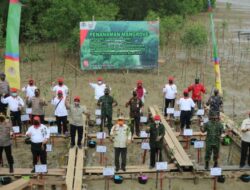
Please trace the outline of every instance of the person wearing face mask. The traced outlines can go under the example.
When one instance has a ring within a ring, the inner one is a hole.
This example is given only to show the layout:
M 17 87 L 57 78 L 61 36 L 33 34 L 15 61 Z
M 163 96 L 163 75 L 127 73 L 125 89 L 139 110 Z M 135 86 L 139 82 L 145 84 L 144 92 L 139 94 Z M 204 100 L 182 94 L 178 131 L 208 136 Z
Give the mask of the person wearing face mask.
M 87 115 L 89 118 L 89 115 L 87 111 L 86 106 L 81 106 L 80 103 L 80 97 L 78 96 L 77 95 L 74 99 L 74 104 L 70 105 L 69 109 L 70 121 L 70 127 L 71 143 L 71 147 L 72 149 L 75 145 L 75 140 L 76 130 L 78 134 L 78 138 L 77 143 L 78 148 L 82 148 L 83 127 L 83 125 L 85 125 L 83 114 Z
M 2 153 L 4 149 L 5 151 L 6 156 L 9 166 L 9 172 L 12 173 L 14 172 L 13 166 L 14 162 L 12 154 L 12 147 L 11 149 L 12 144 L 11 139 L 12 129 L 12 125 L 10 121 L 6 120 L 6 117 L 4 115 L 0 115 L 0 165 L 2 161 Z
M 202 94 L 206 93 L 206 89 L 205 89 L 204 85 L 199 82 L 199 78 L 196 78 L 195 80 L 195 84 L 190 85 L 188 88 L 189 93 L 191 90 L 192 92 L 192 98 L 193 100 L 196 104 L 199 110 L 200 109 L 202 108 Z
M 104 95 L 104 91 L 107 87 L 107 85 L 103 82 L 103 78 L 102 77 L 98 77 L 97 79 L 97 83 L 91 83 L 90 81 L 89 85 L 94 89 L 95 96 L 95 100 L 96 100 L 98 101 L 100 97 Z
M 130 106 L 130 111 L 131 127 L 131 131 L 133 136 L 134 134 L 134 126 L 135 128 L 137 137 L 138 136 L 140 135 L 140 111 L 144 104 L 143 103 L 137 96 L 137 95 L 136 91 L 133 91 L 133 97 L 127 102 L 125 106 L 127 107 Z
M 22 98 L 18 96 L 16 88 L 10 88 L 11 94 L 12 95 L 6 98 L 1 97 L 1 102 L 8 105 L 10 111 L 10 115 L 13 126 L 19 126 L 20 128 L 20 134 L 22 131 L 21 114 L 21 110 L 24 106 L 24 102 Z
M 9 96 L 10 92 L 10 89 L 8 81 L 5 80 L 6 76 L 5 74 L 1 72 L 0 75 L 0 98 L 3 97 L 5 98 Z M 7 113 L 7 106 L 9 105 L 2 103 L 0 100 L 0 113 L 4 114 L 6 117 Z
M 170 105 L 170 108 L 174 108 L 175 104 L 175 100 L 177 95 L 177 88 L 175 84 L 174 83 L 174 79 L 171 75 L 168 79 L 168 85 L 167 83 L 163 89 L 163 91 L 165 99 L 165 104 L 164 115 L 167 116 L 167 109 Z
M 181 132 L 183 132 L 185 125 L 188 130 L 190 127 L 191 122 L 190 122 L 192 114 L 192 110 L 194 109 L 195 105 L 194 101 L 189 97 L 189 94 L 188 89 L 185 89 L 183 92 L 183 96 L 179 101 L 179 105 L 181 113 L 180 116 L 181 128 Z
M 37 116 L 35 116 L 33 120 L 33 125 L 29 127 L 27 133 L 26 131 L 26 136 L 29 136 L 31 139 L 31 150 L 33 158 L 33 166 L 34 166 L 31 172 L 34 173 L 35 171 L 35 166 L 38 162 L 38 158 L 40 160 L 41 164 L 47 164 L 47 160 L 46 145 L 50 137 L 50 132 L 48 128 L 44 125 L 40 123 L 40 118 Z
M 32 108 L 31 119 L 33 122 L 33 118 L 36 116 L 38 116 L 39 117 L 42 124 L 44 124 L 44 114 L 45 116 L 44 110 L 44 106 L 47 106 L 47 104 L 45 100 L 45 99 L 40 97 L 40 89 L 36 88 L 38 89 L 35 89 L 35 96 L 30 99 L 31 100 L 27 99 L 26 103 L 27 102 L 28 107 L 31 107 Z
M 121 116 L 119 116 L 117 122 L 112 128 L 110 133 L 111 137 L 112 138 L 114 143 L 115 161 L 115 167 L 116 172 L 118 172 L 120 168 L 124 171 L 126 171 L 126 166 L 127 148 L 128 144 L 132 143 L 131 142 L 131 133 L 130 129 L 124 122 L 124 118 Z M 122 162 L 121 163 L 121 168 L 120 165 L 120 161 L 119 163 L 120 156 L 121 155 Z
M 109 133 L 110 135 L 110 131 L 112 126 L 112 121 L 113 107 L 118 105 L 117 101 L 111 96 L 109 95 L 110 91 L 109 88 L 106 88 L 104 92 L 104 96 L 101 96 L 96 105 L 101 107 L 101 124 L 100 129 L 101 133 L 103 130 L 103 126 L 105 126 L 106 120 L 107 118 L 107 125 Z
M 155 115 L 154 118 L 154 122 L 148 127 L 146 131 L 150 134 L 150 138 L 149 142 L 150 146 L 150 169 L 154 168 L 155 166 L 156 161 L 162 161 L 162 156 L 163 140 L 165 133 L 165 128 L 161 122 L 160 123 L 161 119 L 159 115 Z
M 141 100 L 142 100 L 143 103 L 145 103 L 145 97 L 147 93 L 146 89 L 143 87 L 143 83 L 142 80 L 138 80 L 137 83 L 137 87 L 133 90 L 136 91 L 137 95 L 137 97 Z
M 58 78 L 58 84 L 53 87 L 52 90 L 57 96 L 57 94 L 60 89 L 63 93 L 64 98 L 65 97 L 68 96 L 69 91 L 68 87 L 64 84 L 64 79 L 62 78 Z
M 56 117 L 56 121 L 58 129 L 59 134 L 61 134 L 62 131 L 66 136 L 68 131 L 67 126 L 67 119 L 68 113 L 67 109 L 69 106 L 68 98 L 67 100 L 65 96 L 64 98 L 63 91 L 61 90 L 60 89 L 57 93 L 57 97 L 53 97 L 52 101 L 51 99 L 51 104 L 55 106 L 55 109 L 54 114 Z M 63 130 L 61 129 L 61 125 L 63 126 Z
M 26 95 L 26 99 L 30 100 L 31 98 L 35 96 L 35 89 L 37 89 L 37 88 L 34 84 L 34 80 L 32 79 L 30 79 L 28 83 L 29 84 L 22 88 L 22 91 L 25 92 Z

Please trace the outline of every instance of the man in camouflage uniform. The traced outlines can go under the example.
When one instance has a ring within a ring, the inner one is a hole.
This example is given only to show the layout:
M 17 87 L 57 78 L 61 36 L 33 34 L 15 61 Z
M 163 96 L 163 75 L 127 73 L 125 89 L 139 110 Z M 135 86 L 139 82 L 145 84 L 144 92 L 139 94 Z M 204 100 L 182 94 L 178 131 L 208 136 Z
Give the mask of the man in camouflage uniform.
M 133 136 L 134 134 L 134 127 L 136 130 L 136 135 L 139 136 L 140 132 L 139 126 L 140 124 L 140 111 L 143 106 L 143 104 L 142 100 L 137 97 L 137 92 L 135 91 L 133 91 L 133 97 L 126 103 L 126 107 L 130 106 L 130 111 L 131 127 L 131 131 Z
M 209 168 L 209 163 L 212 152 L 213 152 L 214 167 L 216 167 L 218 166 L 218 162 L 220 146 L 220 139 L 221 135 L 223 132 L 223 126 L 221 122 L 220 123 L 219 118 L 217 114 L 211 113 L 209 120 L 204 126 L 205 127 L 201 127 L 201 131 L 203 132 L 207 132 L 206 143 L 205 162 L 205 169 L 208 170 Z
M 109 135 L 112 127 L 112 116 L 113 108 L 115 105 L 116 107 L 118 103 L 117 102 L 113 97 L 109 95 L 110 91 L 109 88 L 106 88 L 104 92 L 105 95 L 100 97 L 97 103 L 98 106 L 101 106 L 101 124 L 100 129 L 101 133 L 103 131 L 103 127 L 105 124 L 106 118 L 107 120 L 107 125 L 109 133 Z
M 165 128 L 163 124 L 161 123 L 161 119 L 159 115 L 155 115 L 154 118 L 154 123 L 150 124 L 151 125 L 147 128 L 147 132 L 150 133 L 150 138 L 149 142 L 150 146 L 150 169 L 154 168 L 155 167 L 155 163 L 159 161 L 161 162 L 162 160 L 162 153 L 163 143 L 163 139 L 165 135 Z
M 214 89 L 214 95 L 210 97 L 207 103 L 205 104 L 208 106 L 210 105 L 209 115 L 213 114 L 213 113 L 219 117 L 220 116 L 220 112 L 222 108 L 223 103 L 222 98 L 223 97 L 219 96 L 219 91 L 218 89 Z

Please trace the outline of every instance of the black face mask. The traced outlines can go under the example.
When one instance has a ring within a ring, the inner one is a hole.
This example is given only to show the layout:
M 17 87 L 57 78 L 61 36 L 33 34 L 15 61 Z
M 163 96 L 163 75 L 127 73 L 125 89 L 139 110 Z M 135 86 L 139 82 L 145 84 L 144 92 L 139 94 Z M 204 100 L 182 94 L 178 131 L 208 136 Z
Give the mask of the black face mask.
M 37 92 L 35 92 L 35 96 L 38 97 L 39 95 L 39 93 Z
M 133 93 L 133 97 L 137 97 L 137 94 L 135 93 Z
M 169 81 L 169 84 L 173 84 L 173 81 Z
M 107 92 L 105 92 L 105 95 L 109 95 L 109 93 Z
M 61 86 L 64 84 L 61 82 L 57 83 Z
M 184 97 L 188 97 L 188 93 L 184 93 Z
M 39 121 L 35 120 L 34 119 L 34 123 L 33 121 L 34 125 L 39 125 L 41 123 Z

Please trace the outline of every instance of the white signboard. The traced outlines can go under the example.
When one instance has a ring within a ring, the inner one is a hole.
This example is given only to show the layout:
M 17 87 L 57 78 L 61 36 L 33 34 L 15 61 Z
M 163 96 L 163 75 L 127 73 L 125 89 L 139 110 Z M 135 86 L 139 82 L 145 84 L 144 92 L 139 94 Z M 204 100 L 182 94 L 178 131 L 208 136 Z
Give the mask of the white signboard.
M 105 153 L 107 151 L 107 147 L 105 146 L 97 146 L 96 148 L 96 152 L 101 153 Z
M 103 176 L 113 176 L 115 172 L 114 167 L 107 167 L 103 168 Z
M 199 109 L 196 114 L 196 115 L 201 116 L 205 115 L 204 114 L 204 109 Z
M 21 115 L 21 121 L 29 121 L 30 119 L 29 115 L 27 114 L 25 115 Z
M 145 132 L 147 131 L 140 131 L 140 137 L 143 138 L 147 138 L 148 137 L 148 133 Z
M 222 169 L 217 167 L 215 168 L 211 168 L 210 173 L 211 176 L 221 176 L 222 173 Z
M 167 108 L 167 113 L 170 114 L 174 114 L 174 108 Z
M 48 152 L 52 152 L 52 144 L 46 144 L 46 151 Z
M 53 134 L 57 134 L 58 132 L 58 127 L 56 126 L 51 126 L 50 128 L 49 126 L 50 133 Z
M 104 132 L 97 132 L 96 134 L 96 138 L 99 139 L 105 139 L 106 137 L 106 133 Z
M 210 120 L 206 117 L 204 117 L 203 122 L 204 124 L 208 122 Z
M 32 112 L 32 108 L 26 108 L 26 114 L 31 114 Z
M 96 120 L 96 125 L 101 125 L 101 120 L 102 119 L 98 118 Z
M 203 148 L 204 146 L 204 141 L 195 141 L 194 144 L 194 148 Z
M 38 173 L 46 173 L 47 171 L 47 165 L 43 164 L 45 165 L 40 164 L 42 165 L 35 165 L 35 172 Z
M 193 134 L 193 130 L 191 129 L 184 129 L 184 136 L 192 136 Z
M 101 116 L 101 110 L 100 109 L 96 109 L 95 112 L 96 117 L 97 116 Z
M 141 116 L 140 119 L 140 123 L 146 123 L 148 120 L 149 119 L 145 116 Z
M 168 166 L 168 163 L 166 162 L 156 162 L 156 170 L 161 171 L 163 170 L 167 170 Z
M 12 128 L 14 133 L 20 133 L 20 127 L 18 126 L 13 126 Z
M 174 117 L 180 117 L 181 111 L 174 111 Z
M 146 150 L 150 150 L 150 146 L 148 142 L 142 142 L 141 147 L 141 149 Z

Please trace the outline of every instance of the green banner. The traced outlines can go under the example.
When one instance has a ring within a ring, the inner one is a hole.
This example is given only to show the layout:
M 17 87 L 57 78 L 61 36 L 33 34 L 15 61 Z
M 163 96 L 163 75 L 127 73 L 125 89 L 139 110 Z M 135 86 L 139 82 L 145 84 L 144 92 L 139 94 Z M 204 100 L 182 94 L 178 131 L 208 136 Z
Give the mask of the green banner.
M 86 70 L 113 69 L 144 69 L 157 67 L 158 63 L 159 30 L 159 21 L 89 21 L 89 22 L 80 22 L 80 48 L 81 53 L 80 60 L 81 69 Z

